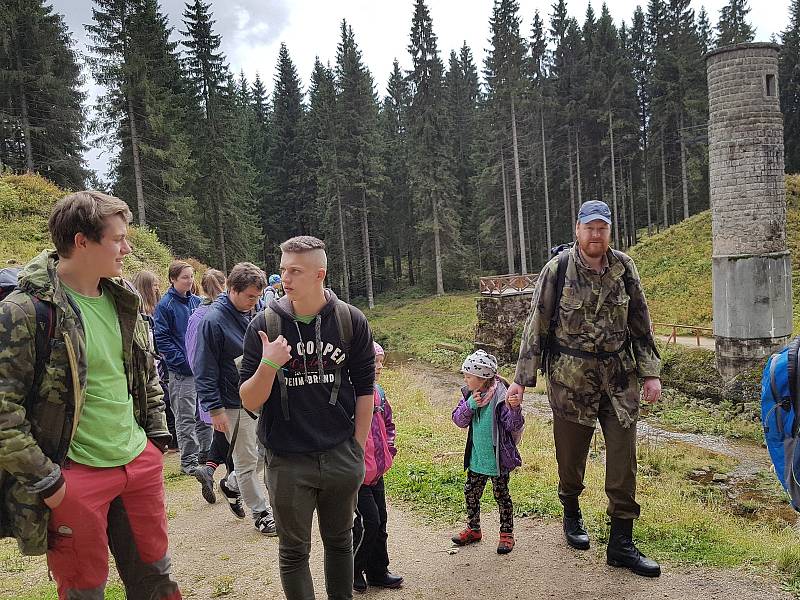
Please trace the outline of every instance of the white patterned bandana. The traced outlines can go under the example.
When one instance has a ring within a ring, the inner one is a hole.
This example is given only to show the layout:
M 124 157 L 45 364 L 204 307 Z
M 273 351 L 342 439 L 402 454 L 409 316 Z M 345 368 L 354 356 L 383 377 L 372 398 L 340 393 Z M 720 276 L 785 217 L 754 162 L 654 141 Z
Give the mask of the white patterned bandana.
M 462 366 L 461 372 L 473 375 L 486 379 L 494 377 L 497 373 L 498 365 L 495 356 L 488 354 L 484 350 L 480 349 L 475 352 L 466 358 Z

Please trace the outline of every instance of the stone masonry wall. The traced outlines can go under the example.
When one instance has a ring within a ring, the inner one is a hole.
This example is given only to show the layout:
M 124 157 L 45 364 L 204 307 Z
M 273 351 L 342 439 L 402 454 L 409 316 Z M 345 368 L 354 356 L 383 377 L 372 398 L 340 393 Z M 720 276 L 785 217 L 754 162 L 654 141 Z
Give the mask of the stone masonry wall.
M 786 222 L 783 139 L 783 118 L 779 103 L 777 46 L 770 44 L 744 44 L 712 53 L 708 58 L 710 192 L 712 213 L 713 251 L 714 256 L 725 255 L 758 254 L 786 250 L 785 226 Z

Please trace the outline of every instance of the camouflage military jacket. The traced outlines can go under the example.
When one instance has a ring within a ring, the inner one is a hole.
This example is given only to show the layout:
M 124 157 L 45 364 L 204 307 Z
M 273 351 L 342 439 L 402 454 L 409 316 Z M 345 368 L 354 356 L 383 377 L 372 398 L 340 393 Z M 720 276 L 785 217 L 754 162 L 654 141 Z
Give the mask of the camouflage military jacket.
M 609 398 L 622 425 L 627 427 L 637 419 L 639 408 L 638 377 L 659 377 L 660 361 L 650 330 L 650 317 L 640 279 L 633 260 L 622 252 L 607 251 L 608 266 L 603 273 L 596 273 L 585 264 L 576 245 L 571 249 L 555 332 L 555 344 L 563 350 L 552 352 L 548 366 L 548 395 L 554 412 L 558 417 L 594 427 L 601 397 L 605 395 Z M 524 329 L 514 382 L 526 386 L 535 386 L 538 370 L 545 368 L 542 362 L 555 301 L 558 258 L 548 261 L 542 270 L 533 295 L 531 310 Z
M 66 294 L 56 274 L 56 255 L 43 252 L 25 267 L 20 277 L 19 288 L 0 303 L 0 537 L 15 537 L 23 554 L 44 554 L 47 548 L 47 526 L 49 511 L 41 500 L 58 489 L 62 481 L 60 466 L 64 460 L 79 420 L 84 401 L 87 369 L 84 332 L 79 311 Z M 137 296 L 115 280 L 102 279 L 101 283 L 104 293 L 110 293 L 115 300 L 123 339 L 123 357 L 135 418 L 150 438 L 169 438 L 164 411 L 163 393 L 158 382 L 147 326 L 139 315 Z M 54 333 L 49 359 L 41 376 L 38 397 L 28 405 L 26 400 L 34 380 L 35 346 L 35 310 L 31 295 L 55 305 Z

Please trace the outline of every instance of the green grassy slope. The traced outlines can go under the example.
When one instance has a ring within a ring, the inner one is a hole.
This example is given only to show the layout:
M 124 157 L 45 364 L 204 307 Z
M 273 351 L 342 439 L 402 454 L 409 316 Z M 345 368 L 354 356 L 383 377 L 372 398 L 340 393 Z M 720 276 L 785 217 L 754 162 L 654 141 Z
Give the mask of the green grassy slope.
M 705 211 L 664 231 L 647 238 L 631 249 L 629 253 L 635 260 L 641 276 L 654 321 L 694 325 L 710 326 L 712 321 L 711 242 L 711 211 Z M 789 246 L 792 256 L 794 311 L 794 327 L 796 332 L 800 331 L 800 174 L 786 177 L 787 191 L 787 230 Z
M 12 262 L 24 264 L 44 249 L 52 248 L 47 229 L 47 220 L 53 204 L 66 193 L 42 177 L 30 175 L 0 177 L 0 269 Z M 159 242 L 154 232 L 136 227 L 130 227 L 129 238 L 134 251 L 126 260 L 124 270 L 126 277 L 131 277 L 143 268 L 157 272 L 163 283 L 167 281 L 167 270 L 172 258 L 171 250 Z

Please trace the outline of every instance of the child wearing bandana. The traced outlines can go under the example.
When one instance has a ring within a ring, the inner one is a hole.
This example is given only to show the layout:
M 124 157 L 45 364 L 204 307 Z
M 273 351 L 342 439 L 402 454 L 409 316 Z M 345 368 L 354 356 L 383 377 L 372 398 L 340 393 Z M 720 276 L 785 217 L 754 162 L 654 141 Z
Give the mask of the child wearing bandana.
M 468 430 L 464 459 L 464 467 L 467 473 L 464 489 L 467 511 L 467 528 L 452 537 L 454 544 L 461 546 L 480 541 L 482 537 L 480 522 L 480 502 L 487 480 L 491 479 L 494 495 L 499 508 L 501 525 L 497 554 L 506 554 L 512 551 L 515 543 L 513 535 L 513 506 L 508 487 L 510 473 L 522 463 L 517 444 L 524 425 L 520 399 L 518 395 L 508 396 L 506 384 L 497 375 L 497 359 L 481 349 L 466 358 L 462 367 L 465 385 L 462 389 L 462 398 L 452 415 L 453 423 Z

